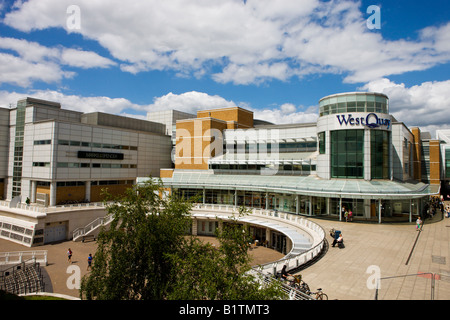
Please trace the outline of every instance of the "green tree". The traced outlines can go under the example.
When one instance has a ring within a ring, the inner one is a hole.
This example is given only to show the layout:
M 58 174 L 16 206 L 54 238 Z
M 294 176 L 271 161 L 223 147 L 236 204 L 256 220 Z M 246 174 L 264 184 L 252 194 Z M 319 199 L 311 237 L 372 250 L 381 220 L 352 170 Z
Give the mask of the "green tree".
M 102 229 L 98 237 L 98 247 L 94 257 L 91 272 L 82 279 L 80 293 L 81 298 L 106 300 L 163 299 L 272 299 L 282 297 L 279 288 L 275 285 L 262 286 L 246 271 L 250 270 L 248 250 L 248 231 L 236 220 L 227 223 L 217 234 L 221 245 L 217 248 L 186 234 L 192 222 L 190 214 L 193 201 L 185 201 L 174 196 L 160 197 L 160 193 L 164 187 L 161 181 L 150 180 L 146 183 L 128 190 L 124 196 L 115 199 L 107 198 L 110 202 L 107 206 L 108 213 L 113 219 L 109 227 Z

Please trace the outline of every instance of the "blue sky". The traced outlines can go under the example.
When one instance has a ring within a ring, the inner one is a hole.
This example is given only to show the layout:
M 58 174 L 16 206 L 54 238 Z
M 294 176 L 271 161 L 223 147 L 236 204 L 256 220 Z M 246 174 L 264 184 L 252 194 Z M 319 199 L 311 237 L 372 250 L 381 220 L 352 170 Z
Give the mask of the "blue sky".
M 335 93 L 351 91 L 374 91 L 386 93 L 390 99 L 390 111 L 400 121 L 433 132 L 437 129 L 450 127 L 450 5 L 447 0 L 356 1 L 352 0 L 327 1 L 313 0 L 135 0 L 131 1 L 45 0 L 13 1 L 0 0 L 0 107 L 7 107 L 26 95 L 61 102 L 64 108 L 86 112 L 101 111 L 144 118 L 147 112 L 172 108 L 194 113 L 198 110 L 236 105 L 255 111 L 255 117 L 278 123 L 308 122 L 317 120 L 317 105 L 320 98 Z M 368 28 L 367 21 L 370 17 L 381 23 L 379 28 Z M 379 16 L 366 10 L 373 5 L 379 7 Z

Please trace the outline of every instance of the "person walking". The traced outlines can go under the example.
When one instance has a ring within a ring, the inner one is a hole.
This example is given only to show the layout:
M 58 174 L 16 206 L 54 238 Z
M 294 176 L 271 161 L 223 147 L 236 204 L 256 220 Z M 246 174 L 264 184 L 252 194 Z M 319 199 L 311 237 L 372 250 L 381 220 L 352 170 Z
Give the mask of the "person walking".
M 419 216 L 417 220 L 416 221 L 416 231 L 420 231 L 423 223 L 420 216 Z
M 87 261 L 88 263 L 87 271 L 91 269 L 92 260 L 93 260 L 92 254 L 89 254 Z
M 71 249 L 69 248 L 67 252 L 68 259 L 68 263 L 72 263 L 72 259 L 71 261 L 72 255 L 73 253 Z

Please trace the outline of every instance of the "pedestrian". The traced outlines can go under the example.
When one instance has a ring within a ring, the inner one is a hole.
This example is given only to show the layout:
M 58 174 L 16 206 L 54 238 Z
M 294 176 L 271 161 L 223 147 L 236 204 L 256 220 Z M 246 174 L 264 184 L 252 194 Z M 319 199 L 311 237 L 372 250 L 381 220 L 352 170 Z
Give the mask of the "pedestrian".
M 88 264 L 87 270 L 90 270 L 91 268 L 92 260 L 93 258 L 91 253 L 90 253 L 87 260 Z
M 72 255 L 73 253 L 71 249 L 69 248 L 67 252 L 68 259 L 68 263 L 72 263 L 72 259 L 71 261 Z
M 284 265 L 282 269 L 281 274 L 282 280 L 288 280 L 286 279 L 290 276 L 293 276 L 287 272 L 287 265 Z
M 348 216 L 351 223 L 352 221 L 353 215 L 351 210 L 350 210 Z
M 332 247 L 336 247 L 335 246 L 337 243 L 338 245 L 343 243 L 343 238 L 342 233 L 340 233 L 338 238 L 333 241 L 332 246 Z
M 416 231 L 419 231 L 421 229 L 423 221 L 422 223 L 422 221 L 420 215 L 416 221 Z

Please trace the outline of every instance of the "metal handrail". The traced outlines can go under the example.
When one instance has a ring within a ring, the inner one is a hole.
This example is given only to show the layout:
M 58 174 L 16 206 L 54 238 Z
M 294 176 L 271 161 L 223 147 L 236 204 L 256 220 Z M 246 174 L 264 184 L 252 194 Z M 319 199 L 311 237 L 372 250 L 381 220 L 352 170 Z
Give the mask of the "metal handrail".
M 0 252 L 0 265 L 4 265 L 8 264 L 19 263 L 33 259 L 37 262 L 40 263 L 44 263 L 42 264 L 47 265 L 47 257 L 48 251 L 46 250 L 36 250 L 34 251 L 26 251 L 4 252 Z M 16 258 L 16 260 L 12 259 Z
M 248 272 L 251 274 L 258 277 L 265 283 L 271 284 L 272 283 L 277 283 L 281 286 L 281 290 L 289 297 L 289 300 L 316 300 L 315 298 L 308 294 L 288 285 L 283 281 L 277 279 L 273 276 L 269 274 L 265 274 L 253 268 Z
M 100 226 L 105 225 L 112 221 L 113 219 L 113 215 L 108 215 L 104 217 L 100 217 L 96 219 L 84 227 L 78 228 L 73 231 L 73 239 L 74 241 L 80 237 L 86 235 L 90 232 L 96 229 Z
M 430 299 L 434 301 L 434 294 L 435 286 L 436 274 L 434 273 L 424 272 L 426 273 L 419 272 L 421 273 L 412 274 L 408 274 L 404 275 L 394 276 L 379 278 L 377 280 L 375 294 L 375 300 L 378 300 L 378 293 L 380 286 L 380 281 L 383 280 L 398 278 L 410 277 L 411 276 L 431 275 L 431 295 Z

